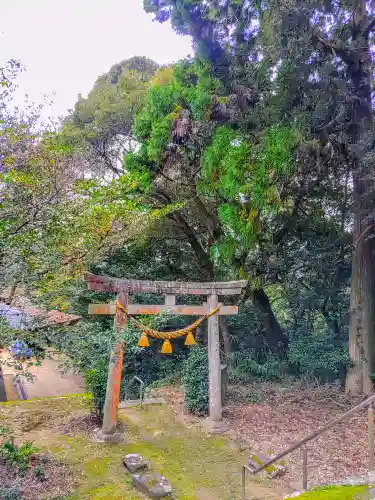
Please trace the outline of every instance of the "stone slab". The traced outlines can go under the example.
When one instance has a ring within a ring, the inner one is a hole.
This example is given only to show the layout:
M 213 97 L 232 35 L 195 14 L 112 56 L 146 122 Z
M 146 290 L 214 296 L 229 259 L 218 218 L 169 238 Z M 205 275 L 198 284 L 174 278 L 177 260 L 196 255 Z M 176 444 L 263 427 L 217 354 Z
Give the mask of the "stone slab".
M 140 406 L 140 400 L 139 399 L 137 400 L 120 401 L 119 406 L 120 409 Z M 156 404 L 166 404 L 166 401 L 162 398 L 147 398 L 142 401 L 142 406 L 144 406 Z
M 145 458 L 143 457 L 139 454 L 129 454 L 125 456 L 124 456 L 122 460 L 124 466 L 132 473 L 138 472 L 147 469 L 149 465 Z
M 143 474 L 136 474 L 132 476 L 132 480 L 133 486 L 146 495 L 151 498 L 161 498 L 166 497 L 171 495 L 172 491 L 172 487 L 168 480 L 163 476 L 159 474 L 149 473 Z

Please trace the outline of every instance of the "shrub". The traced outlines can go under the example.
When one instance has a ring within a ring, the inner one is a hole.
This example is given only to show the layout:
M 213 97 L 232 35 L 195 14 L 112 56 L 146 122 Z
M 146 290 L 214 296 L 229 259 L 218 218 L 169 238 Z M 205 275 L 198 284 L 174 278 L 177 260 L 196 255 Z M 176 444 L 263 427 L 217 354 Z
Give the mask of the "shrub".
M 288 356 L 288 360 L 293 370 L 299 375 L 310 377 L 315 377 L 323 382 L 327 382 L 337 379 L 349 364 L 350 360 L 347 348 L 347 343 L 339 342 L 328 332 L 314 334 L 308 334 L 296 336 L 291 336 L 289 344 Z
M 0 449 L 0 456 L 6 463 L 12 467 L 17 467 L 21 470 L 25 471 L 28 467 L 30 457 L 39 450 L 34 446 L 32 442 L 26 442 L 18 446 L 11 439 L 4 442 Z
M 103 414 L 103 410 L 105 401 L 106 391 L 108 372 L 108 359 L 103 359 L 96 362 L 96 363 L 93 367 L 86 371 L 84 375 L 85 385 L 87 389 L 92 395 L 92 404 L 94 412 L 102 419 Z
M 246 351 L 231 353 L 228 358 L 229 372 L 231 380 L 235 382 L 247 382 L 255 378 L 265 381 L 271 381 L 280 380 L 285 374 L 287 370 L 287 363 L 283 360 L 278 359 L 270 355 L 269 357 L 262 362 L 258 361 L 253 351 L 251 349 Z
M 185 409 L 188 411 L 197 415 L 203 415 L 207 414 L 208 408 L 208 360 L 207 349 L 204 347 L 196 345 L 190 349 L 189 353 L 183 365 L 183 382 L 185 390 Z
M 17 487 L 9 487 L 11 488 L 4 487 L 0 487 L 0 499 L 3 500 L 22 500 L 22 497 L 20 491 Z

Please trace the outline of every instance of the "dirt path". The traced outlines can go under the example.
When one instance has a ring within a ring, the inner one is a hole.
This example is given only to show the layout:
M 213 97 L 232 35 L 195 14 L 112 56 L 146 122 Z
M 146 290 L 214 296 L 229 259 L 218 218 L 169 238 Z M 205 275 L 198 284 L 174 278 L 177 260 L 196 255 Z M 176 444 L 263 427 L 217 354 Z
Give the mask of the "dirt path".
M 34 366 L 30 368 L 30 372 L 35 376 L 35 380 L 33 381 L 24 380 L 23 383 L 27 393 L 28 399 L 52 396 L 60 396 L 68 394 L 76 394 L 83 393 L 84 390 L 82 378 L 71 372 L 65 374 L 61 374 L 58 361 L 54 359 L 45 359 L 40 366 Z
M 25 389 L 28 399 L 53 396 L 60 396 L 68 394 L 80 394 L 84 392 L 83 381 L 81 377 L 71 372 L 62 375 L 59 369 L 60 360 L 58 356 L 50 352 L 47 358 L 42 361 L 41 366 L 32 366 L 27 369 L 34 377 L 34 381 L 30 381 L 22 377 L 22 382 Z M 11 385 L 10 381 L 15 372 L 13 367 L 7 363 L 3 363 L 4 378 L 7 378 L 8 382 L 6 385 L 6 395 L 8 402 L 19 399 L 16 391 Z M 5 350 L 0 350 L 0 359 L 6 360 L 10 354 Z

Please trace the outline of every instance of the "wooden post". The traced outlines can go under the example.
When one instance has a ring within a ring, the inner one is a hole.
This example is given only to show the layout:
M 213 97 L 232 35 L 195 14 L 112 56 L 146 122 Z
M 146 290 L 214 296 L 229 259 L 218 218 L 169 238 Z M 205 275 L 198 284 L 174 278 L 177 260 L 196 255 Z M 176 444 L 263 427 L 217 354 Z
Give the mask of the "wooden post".
M 214 423 L 220 423 L 222 419 L 221 390 L 221 374 L 220 351 L 219 326 L 218 319 L 218 315 L 214 314 L 208 318 L 208 353 L 209 375 L 209 419 Z M 208 295 L 208 307 L 210 311 L 218 305 L 218 296 L 214 294 Z
M 302 489 L 307 492 L 308 486 L 308 472 L 307 467 L 308 463 L 307 454 L 307 448 L 305 444 L 302 448 L 302 463 L 303 461 L 302 468 Z
M 375 472 L 374 470 L 375 452 L 375 447 L 374 438 L 375 440 L 374 431 L 374 416 L 373 403 L 370 403 L 369 407 L 368 408 L 368 436 L 369 458 L 369 472 L 371 473 Z
M 124 342 L 119 336 L 127 323 L 127 316 L 121 309 L 117 309 L 115 319 L 115 327 L 116 335 L 115 344 L 111 353 L 108 374 L 106 395 L 103 413 L 103 420 L 102 429 L 97 439 L 101 441 L 113 441 L 118 442 L 122 438 L 116 432 L 118 407 L 119 403 L 123 364 L 124 346 Z M 123 293 L 119 293 L 117 299 L 122 305 L 126 307 L 128 302 L 128 297 Z
M 242 500 L 246 500 L 246 468 L 244 465 L 242 468 Z

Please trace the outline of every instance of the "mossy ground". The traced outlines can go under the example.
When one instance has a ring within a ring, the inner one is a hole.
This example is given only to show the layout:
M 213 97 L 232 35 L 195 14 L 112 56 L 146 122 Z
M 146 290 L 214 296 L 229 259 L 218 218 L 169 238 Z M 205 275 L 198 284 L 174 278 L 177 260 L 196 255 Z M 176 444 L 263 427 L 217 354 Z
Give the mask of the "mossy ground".
M 13 429 L 19 440 L 33 440 L 40 449 L 52 452 L 55 457 L 70 465 L 76 481 L 76 489 L 67 499 L 71 500 L 100 499 L 118 499 L 135 500 L 142 498 L 132 487 L 130 474 L 127 474 L 120 460 L 127 453 L 141 453 L 151 464 L 153 471 L 163 474 L 169 479 L 175 489 L 175 498 L 181 500 L 235 500 L 240 498 L 241 464 L 246 462 L 246 452 L 242 454 L 233 450 L 225 438 L 208 437 L 199 427 L 189 429 L 174 419 L 172 412 L 167 405 L 151 406 L 140 409 L 127 409 L 120 412 L 120 420 L 125 424 L 128 443 L 124 445 L 106 445 L 93 443 L 86 432 L 77 432 L 72 436 L 61 434 L 62 424 L 74 416 L 88 412 L 89 401 L 84 397 L 79 398 L 51 399 L 0 405 L 0 426 L 6 426 Z M 265 483 L 254 482 L 249 478 L 248 499 L 276 500 L 281 498 L 281 494 Z
M 368 490 L 368 486 L 348 486 L 336 487 L 332 487 L 322 488 L 316 489 L 310 492 L 305 493 L 297 498 L 300 500 L 351 500 L 355 499 L 362 500 L 366 500 L 366 496 L 365 492 Z

